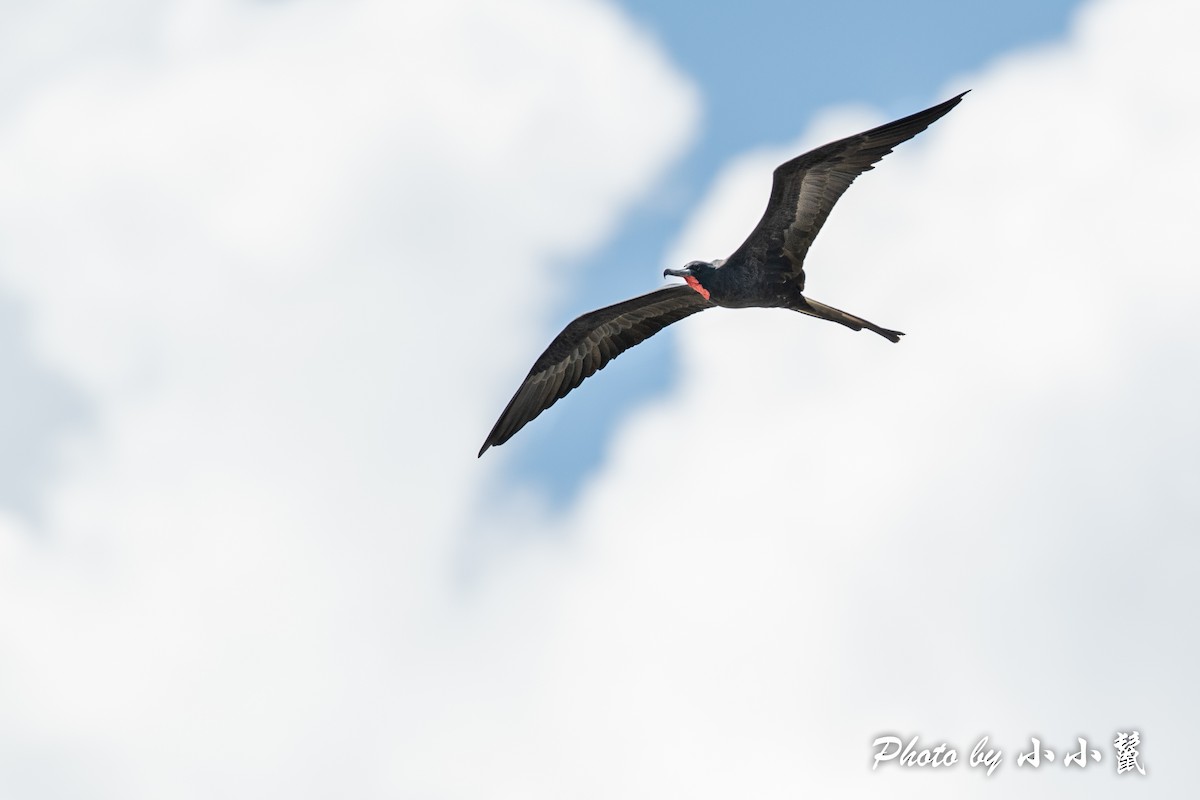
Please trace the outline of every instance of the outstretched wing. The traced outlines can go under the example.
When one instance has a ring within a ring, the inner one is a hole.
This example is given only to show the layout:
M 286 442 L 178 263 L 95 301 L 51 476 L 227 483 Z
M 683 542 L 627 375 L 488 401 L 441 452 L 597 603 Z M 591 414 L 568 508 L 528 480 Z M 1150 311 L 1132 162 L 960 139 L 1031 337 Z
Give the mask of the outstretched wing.
M 803 288 L 803 262 L 811 244 L 825 222 L 833 206 L 855 179 L 873 166 L 899 144 L 915 136 L 952 109 L 960 102 L 965 92 L 948 101 L 901 119 L 820 147 L 782 164 L 774 171 L 771 195 L 764 215 L 752 233 L 729 260 L 733 262 L 748 258 L 768 268 L 775 268 L 798 277 Z
M 582 315 L 567 325 L 540 356 L 495 424 L 479 452 L 480 457 L 489 447 L 503 444 L 525 425 L 617 356 L 675 322 L 714 305 L 690 287 L 673 285 Z

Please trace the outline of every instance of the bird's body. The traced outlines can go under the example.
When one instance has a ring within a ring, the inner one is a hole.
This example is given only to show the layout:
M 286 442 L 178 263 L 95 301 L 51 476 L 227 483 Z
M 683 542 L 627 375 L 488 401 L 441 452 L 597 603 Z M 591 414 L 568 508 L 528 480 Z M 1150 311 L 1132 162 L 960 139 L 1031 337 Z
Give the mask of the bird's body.
M 896 343 L 902 334 L 805 297 L 804 260 L 809 248 L 836 202 L 857 176 L 870 169 L 899 143 L 911 139 L 959 103 L 965 92 L 930 109 L 823 146 L 784 163 L 775 170 L 771 194 L 765 213 L 753 232 L 728 259 L 709 262 L 693 261 L 680 270 L 664 270 L 664 275 L 683 277 L 686 285 L 673 285 L 582 315 L 567 326 L 538 359 L 489 434 L 478 454 L 505 442 L 522 427 L 626 349 L 640 343 L 668 325 L 712 306 L 785 308 L 861 330 L 866 328 Z

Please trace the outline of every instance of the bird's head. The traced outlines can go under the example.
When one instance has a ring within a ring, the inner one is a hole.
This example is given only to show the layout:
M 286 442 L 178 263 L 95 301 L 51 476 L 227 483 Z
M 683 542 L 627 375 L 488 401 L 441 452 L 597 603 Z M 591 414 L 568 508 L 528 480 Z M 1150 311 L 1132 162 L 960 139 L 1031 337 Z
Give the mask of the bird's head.
M 696 261 L 689 262 L 682 270 L 665 269 L 663 273 L 664 277 L 671 276 L 684 278 L 687 284 L 707 299 L 709 295 L 709 289 L 712 284 L 711 278 L 718 268 L 725 262 L 721 258 L 712 262 Z

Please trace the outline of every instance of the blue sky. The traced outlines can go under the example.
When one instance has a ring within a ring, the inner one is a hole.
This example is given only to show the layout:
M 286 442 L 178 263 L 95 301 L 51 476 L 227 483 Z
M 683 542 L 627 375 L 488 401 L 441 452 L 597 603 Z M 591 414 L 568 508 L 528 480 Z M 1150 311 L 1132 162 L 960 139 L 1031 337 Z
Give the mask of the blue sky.
M 753 2 L 709 5 L 699 12 L 694 4 L 679 2 L 626 2 L 621 5 L 657 39 L 680 69 L 699 87 L 703 106 L 701 125 L 685 155 L 650 195 L 624 215 L 617 234 L 595 252 L 562 267 L 579 277 L 547 322 L 547 330 L 555 332 L 578 314 L 658 286 L 665 250 L 722 164 L 742 150 L 794 139 L 817 110 L 831 105 L 868 104 L 887 118 L 903 116 L 969 87 L 964 77 L 999 55 L 1062 37 L 1077 2 L 865 2 Z M 676 369 L 670 337 L 682 335 L 674 329 L 650 345 L 626 353 L 602 375 L 541 416 L 505 447 L 513 450 L 513 480 L 532 482 L 559 503 L 567 501 L 600 459 L 613 428 L 629 410 L 669 386 Z M 696 252 L 689 257 L 711 260 L 728 254 Z M 797 332 L 798 358 L 803 358 L 803 325 Z M 514 390 L 523 374 L 513 375 Z M 818 265 L 814 285 L 821 285 Z

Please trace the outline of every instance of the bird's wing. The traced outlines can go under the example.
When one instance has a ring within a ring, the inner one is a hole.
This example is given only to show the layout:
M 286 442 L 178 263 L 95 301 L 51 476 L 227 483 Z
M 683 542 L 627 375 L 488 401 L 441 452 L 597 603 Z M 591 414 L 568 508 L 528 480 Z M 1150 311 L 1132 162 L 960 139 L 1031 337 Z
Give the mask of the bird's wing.
M 771 195 L 764 215 L 751 234 L 729 260 L 733 262 L 749 257 L 768 268 L 772 267 L 797 276 L 803 281 L 803 261 L 812 242 L 825 222 L 833 206 L 855 179 L 870 169 L 897 145 L 915 136 L 960 103 L 965 92 L 945 102 L 909 116 L 820 147 L 782 164 L 774 171 Z
M 479 452 L 480 457 L 491 446 L 503 444 L 525 425 L 617 356 L 675 322 L 714 305 L 689 286 L 672 285 L 583 315 L 568 324 L 539 357 L 495 424 Z

